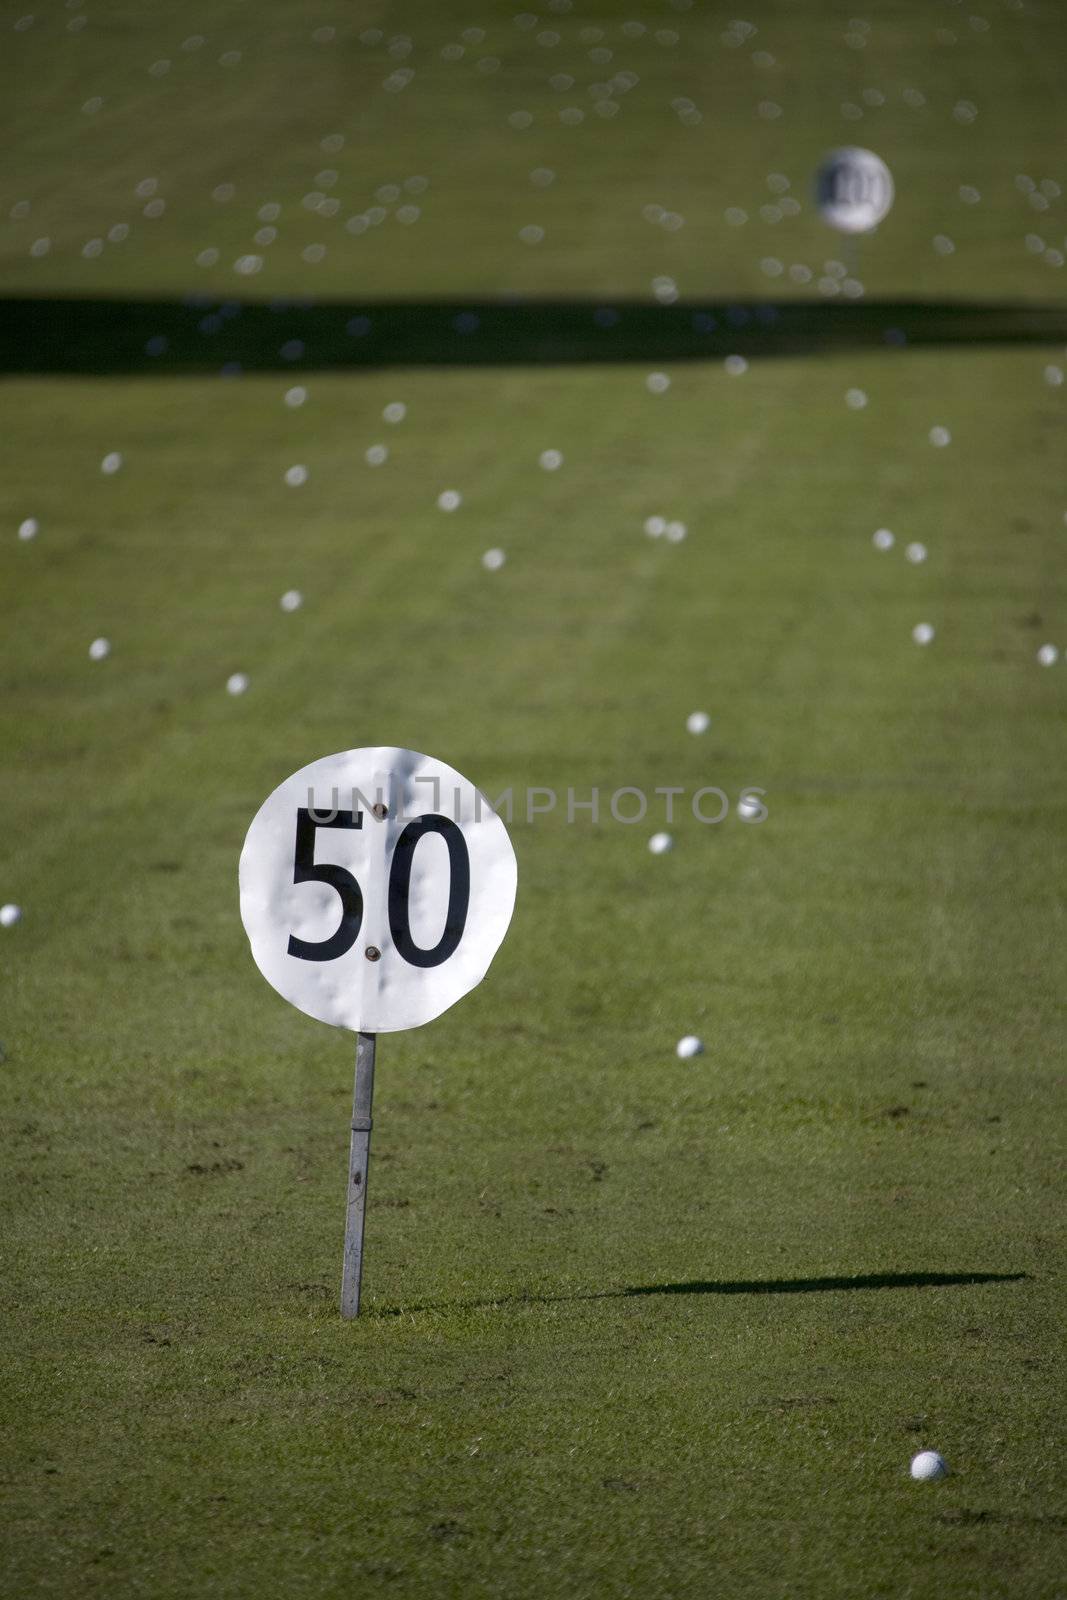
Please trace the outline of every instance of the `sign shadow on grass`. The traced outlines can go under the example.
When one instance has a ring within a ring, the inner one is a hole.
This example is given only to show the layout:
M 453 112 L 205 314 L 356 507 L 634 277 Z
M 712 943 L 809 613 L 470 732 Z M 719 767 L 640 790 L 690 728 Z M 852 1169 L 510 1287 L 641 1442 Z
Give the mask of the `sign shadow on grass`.
M 1013 1283 L 1030 1280 L 1026 1272 L 996 1273 L 974 1271 L 962 1273 L 930 1272 L 881 1273 L 784 1279 L 712 1280 L 697 1279 L 632 1286 L 611 1290 L 556 1295 L 516 1294 L 463 1302 L 440 1302 L 406 1306 L 387 1306 L 368 1309 L 369 1318 L 384 1318 L 420 1312 L 488 1309 L 508 1306 L 539 1305 L 666 1295 L 770 1295 L 972 1286 L 993 1283 Z

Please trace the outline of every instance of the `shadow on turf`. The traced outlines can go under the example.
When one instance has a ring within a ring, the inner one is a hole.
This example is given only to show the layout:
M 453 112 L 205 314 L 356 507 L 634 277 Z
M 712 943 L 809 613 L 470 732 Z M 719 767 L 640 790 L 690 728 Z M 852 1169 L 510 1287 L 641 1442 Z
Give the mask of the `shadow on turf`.
M 375 368 L 396 365 L 475 365 L 601 362 L 666 362 L 717 359 L 734 352 L 753 357 L 799 355 L 863 348 L 1067 342 L 1067 305 L 879 300 L 833 302 L 740 300 L 661 305 L 640 301 L 502 299 L 485 301 L 359 302 L 296 300 L 259 301 L 191 294 L 182 300 L 51 297 L 0 298 L 0 373 L 152 374 L 157 375 Z
M 695 1280 L 626 1287 L 618 1290 L 560 1295 L 511 1295 L 475 1301 L 374 1308 L 367 1315 L 381 1318 L 430 1311 L 486 1309 L 511 1305 L 536 1305 L 661 1295 L 764 1295 L 960 1286 L 1026 1281 L 1028 1273 L 936 1273 L 912 1272 L 787 1279 L 743 1280 Z

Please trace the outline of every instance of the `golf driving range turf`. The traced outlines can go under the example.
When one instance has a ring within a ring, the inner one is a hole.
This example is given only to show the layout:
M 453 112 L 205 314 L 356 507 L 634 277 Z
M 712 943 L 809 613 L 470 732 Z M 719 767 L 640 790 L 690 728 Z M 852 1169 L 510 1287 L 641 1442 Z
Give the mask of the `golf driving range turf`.
M 22 170 L 3 198 L 35 207 L 0 243 L 0 321 L 18 335 L 5 367 L 0 546 L 0 897 L 25 915 L 0 933 L 2 1591 L 5 1596 L 366 1596 L 706 1600 L 1062 1600 L 1064 1589 L 1062 1178 L 1065 664 L 1039 665 L 1041 645 L 1067 646 L 1065 415 L 1067 329 L 1033 343 L 1034 317 L 1054 328 L 1065 275 L 1022 241 L 1030 229 L 1064 249 L 1067 201 L 1033 207 L 1015 175 L 1063 183 L 1062 17 L 990 5 L 975 30 L 964 6 L 868 5 L 870 44 L 846 47 L 850 5 L 761 5 L 744 50 L 720 42 L 732 13 L 636 4 L 541 16 L 558 47 L 478 7 L 285 5 L 189 7 L 169 23 L 101 3 L 78 34 L 58 7 L 3 43 L 7 72 L 41 91 L 21 113 Z M 379 1036 L 362 1315 L 337 1315 L 355 1040 L 292 1009 L 259 976 L 238 917 L 236 863 L 249 821 L 277 783 L 319 755 L 379 743 L 431 752 L 495 797 L 512 788 L 519 889 L 513 925 L 483 984 L 427 1028 Z M 845 249 L 810 213 L 808 174 L 823 149 L 870 143 L 894 169 L 898 207 L 856 258 L 867 292 L 855 305 L 760 271 L 763 256 L 821 267 Z M 384 334 L 316 347 L 299 307 L 277 311 L 277 339 L 219 302 L 318 294 L 343 325 L 388 297 L 401 341 L 409 302 L 422 364 L 397 364 Z M 355 235 L 299 205 L 325 165 L 357 213 L 383 184 L 428 175 L 419 220 Z M 559 319 L 616 307 L 604 346 L 545 361 L 493 302 L 503 292 L 539 296 L 545 349 L 559 355 Z M 593 76 L 636 72 L 619 114 L 559 124 Z M 658 273 L 678 280 L 660 360 L 637 307 Z M 281 253 L 247 281 L 231 268 L 276 200 Z M 789 174 L 802 215 L 761 222 L 769 172 Z M 157 296 L 170 345 L 157 359 L 128 334 Z M 678 322 L 690 300 L 716 319 L 706 360 Z M 703 825 L 687 802 L 703 786 L 726 792 L 730 816 Z M 613 821 L 610 796 L 626 786 L 650 796 L 642 822 Z M 92 300 L 49 339 L 40 298 Z M 907 1465 L 922 1448 L 943 1453 L 951 1476 L 915 1484 Z M 146 222 L 133 185 L 153 175 L 168 209 Z M 127 218 L 131 238 L 85 259 L 81 244 Z M 764 789 L 767 820 L 746 824 L 735 803 L 745 786 Z M 476 24 L 487 37 L 453 64 L 439 50 Z M 583 26 L 599 26 L 616 59 L 591 65 Z M 676 233 L 641 218 L 650 201 L 686 214 Z M 969 340 L 951 333 L 957 300 L 980 306 Z M 644 534 L 653 515 L 686 523 L 681 543 Z M 556 810 L 525 820 L 532 788 L 558 794 Z M 688 95 L 705 120 L 681 124 L 671 97 Z M 803 327 L 756 308 L 807 305 Z M 483 321 L 457 333 L 450 296 Z M 693 1032 L 705 1053 L 679 1061 L 674 1044 Z M 653 857 L 647 839 L 667 825 L 675 848 Z M 417 74 L 399 93 L 380 85 L 405 64 Z M 668 826 L 660 788 L 683 788 Z

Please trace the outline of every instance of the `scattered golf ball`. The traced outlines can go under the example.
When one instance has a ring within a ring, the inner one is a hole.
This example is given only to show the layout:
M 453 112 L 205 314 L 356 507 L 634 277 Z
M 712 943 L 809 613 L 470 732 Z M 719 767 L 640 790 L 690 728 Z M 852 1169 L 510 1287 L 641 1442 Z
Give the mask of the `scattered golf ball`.
M 384 421 L 390 424 L 397 424 L 404 420 L 406 413 L 406 404 L 402 402 L 391 402 L 384 407 L 382 415 Z
M 726 357 L 724 361 L 724 367 L 727 373 L 734 376 L 743 375 L 748 369 L 748 361 L 740 355 L 734 354 Z
M 111 452 L 104 457 L 101 463 L 101 471 L 106 475 L 112 475 L 118 472 L 123 464 L 123 456 L 118 452 Z
M 227 681 L 226 687 L 229 694 L 235 696 L 243 694 L 249 686 L 249 680 L 246 674 L 238 672 L 231 675 Z
M 644 524 L 644 531 L 650 537 L 660 537 L 665 533 L 667 525 L 666 519 L 661 516 L 654 515 L 647 518 Z
M 1041 646 L 1037 653 L 1037 659 L 1040 664 L 1047 667 L 1055 664 L 1059 657 L 1059 651 L 1057 647 L 1049 642 Z
M 554 449 L 542 451 L 539 460 L 539 464 L 544 471 L 557 471 L 562 464 L 564 459 L 561 452 Z
M 306 402 L 308 395 L 307 388 L 298 385 L 290 388 L 285 392 L 284 399 L 285 405 L 290 408 L 298 408 Z
M 660 372 L 655 372 L 648 375 L 645 381 L 647 390 L 653 394 L 662 394 L 670 387 L 670 379 L 667 374 Z
M 669 542 L 679 543 L 687 536 L 687 526 L 683 521 L 673 520 L 667 523 L 665 530 L 665 535 Z
M 913 564 L 920 564 L 926 560 L 927 556 L 927 548 L 920 542 L 913 542 L 908 544 L 905 550 L 905 556 L 908 561 Z
M 284 481 L 288 487 L 296 487 L 304 485 L 309 477 L 307 466 L 296 464 L 287 469 L 284 474 Z
M 912 637 L 915 643 L 924 646 L 932 642 L 935 636 L 935 630 L 933 626 L 928 623 L 920 623 L 913 628 L 912 633 Z
M 881 528 L 876 531 L 872 537 L 872 542 L 876 549 L 882 551 L 886 551 L 893 547 L 895 540 L 894 534 L 888 529 Z
M 649 839 L 648 845 L 649 851 L 655 855 L 663 854 L 671 850 L 673 846 L 672 836 L 666 832 L 658 832 Z
M 911 1477 L 918 1481 L 936 1480 L 947 1476 L 948 1468 L 944 1459 L 937 1451 L 924 1451 L 917 1454 L 911 1461 L 910 1468 Z
M 462 495 L 457 491 L 450 489 L 441 492 L 437 498 L 438 508 L 446 512 L 456 511 L 462 502 Z
M 694 735 L 704 734 L 710 726 L 710 717 L 705 711 L 694 711 L 687 717 L 686 724 L 687 730 Z
M 33 539 L 39 531 L 39 524 L 36 518 L 27 518 L 20 523 L 18 530 L 18 538 L 25 542 Z
M 11 927 L 17 924 L 22 918 L 22 908 L 12 902 L 0 906 L 0 926 Z
M 943 448 L 950 444 L 951 440 L 951 433 L 946 427 L 940 426 L 934 426 L 929 433 L 929 441 L 934 447 Z
M 383 444 L 374 444 L 365 451 L 365 460 L 369 465 L 374 466 L 384 464 L 388 458 L 388 448 Z
M 107 658 L 111 651 L 111 644 L 106 638 L 100 637 L 93 640 L 89 648 L 89 658 L 94 661 L 101 661 Z
M 760 797 L 753 794 L 745 794 L 738 800 L 737 809 L 738 816 L 744 820 L 749 821 L 757 819 L 763 809 Z
M 499 570 L 505 563 L 506 559 L 505 552 L 498 548 L 492 548 L 484 552 L 481 559 L 483 567 L 490 571 Z
M 279 603 L 281 609 L 286 612 L 293 612 L 301 607 L 303 603 L 303 594 L 298 590 L 292 589 L 285 592 L 281 597 Z
M 697 1036 L 688 1035 L 681 1038 L 676 1045 L 676 1053 L 679 1058 L 686 1059 L 702 1054 L 704 1048 L 701 1040 Z
M 851 388 L 846 392 L 845 399 L 846 406 L 850 409 L 857 410 L 865 408 L 868 404 L 868 396 L 864 390 L 857 388 Z

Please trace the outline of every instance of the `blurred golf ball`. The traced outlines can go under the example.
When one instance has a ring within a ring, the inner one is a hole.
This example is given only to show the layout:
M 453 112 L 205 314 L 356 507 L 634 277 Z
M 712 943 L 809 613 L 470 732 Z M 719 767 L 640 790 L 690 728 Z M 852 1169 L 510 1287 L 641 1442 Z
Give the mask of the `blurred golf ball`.
M 391 402 L 386 405 L 382 414 L 384 421 L 391 424 L 399 424 L 406 415 L 406 405 L 402 402 Z
M 286 612 L 292 612 L 300 608 L 303 602 L 303 597 L 301 592 L 295 589 L 291 589 L 282 595 L 279 602 L 281 609 Z
M 945 1477 L 948 1473 L 948 1467 L 942 1456 L 937 1451 L 924 1451 L 919 1453 L 912 1459 L 910 1467 L 911 1477 L 918 1481 L 923 1481 L 939 1479 Z
M 886 551 L 893 547 L 895 541 L 895 537 L 891 531 L 885 528 L 881 528 L 876 531 L 872 537 L 872 542 L 877 550 Z
M 27 518 L 20 523 L 18 530 L 18 538 L 23 541 L 28 541 L 33 539 L 37 534 L 39 530 L 39 525 L 36 518 Z
M 908 544 L 905 550 L 906 559 L 913 564 L 920 564 L 926 560 L 927 554 L 926 546 L 919 542 L 913 542 Z
M 449 489 L 441 492 L 437 498 L 437 505 L 442 511 L 453 512 L 461 505 L 462 495 L 457 491 Z
M 665 535 L 669 542 L 677 543 L 683 541 L 687 534 L 687 524 L 678 520 L 672 520 L 667 523 L 665 530 Z
M 739 800 L 737 806 L 737 813 L 742 819 L 750 821 L 758 817 L 763 808 L 759 797 L 751 794 L 745 794 Z
M 284 476 L 284 480 L 287 486 L 296 487 L 304 485 L 308 478 L 308 470 L 305 465 L 298 464 L 286 469 Z
M 648 848 L 655 856 L 669 851 L 673 845 L 672 836 L 666 832 L 658 832 L 649 839 Z
M 297 385 L 287 390 L 284 396 L 284 402 L 287 407 L 294 409 L 303 405 L 307 399 L 307 388 Z
M 506 559 L 505 552 L 498 548 L 491 548 L 484 553 L 481 559 L 483 567 L 489 571 L 499 570 L 505 563 Z
M 111 649 L 110 642 L 105 638 L 101 637 L 93 640 L 89 648 L 89 656 L 91 660 L 96 661 L 104 660 L 109 656 Z
M 950 444 L 951 440 L 951 433 L 945 426 L 935 426 L 929 430 L 929 441 L 934 447 L 943 448 Z
M 563 455 L 559 450 L 550 449 L 542 452 L 539 458 L 539 464 L 544 471 L 554 471 L 559 469 L 563 462 Z
M 913 628 L 912 633 L 912 638 L 917 644 L 925 646 L 931 642 L 935 636 L 935 631 L 932 625 L 925 623 L 920 623 Z
M 653 515 L 646 519 L 644 525 L 644 531 L 650 537 L 660 537 L 666 532 L 667 524 L 666 519 L 658 515 Z
M 0 907 L 0 926 L 11 927 L 17 924 L 22 919 L 22 910 L 17 904 L 7 903 Z
M 694 711 L 687 717 L 686 724 L 687 730 L 694 735 L 700 735 L 707 731 L 710 725 L 710 717 L 705 711 Z
M 233 674 L 228 678 L 226 687 L 229 694 L 235 696 L 242 694 L 247 690 L 249 684 L 249 680 L 246 674 L 238 672 Z
M 119 471 L 123 463 L 123 458 L 120 452 L 111 452 L 104 457 L 101 463 L 101 471 L 106 475 L 113 475 Z
M 1055 664 L 1059 656 L 1059 652 L 1057 647 L 1050 642 L 1041 646 L 1037 653 L 1037 659 L 1040 664 L 1044 666 L 1050 666 Z
M 688 1059 L 703 1053 L 703 1043 L 698 1037 L 690 1035 L 681 1038 L 676 1045 L 676 1053 L 680 1059 Z

